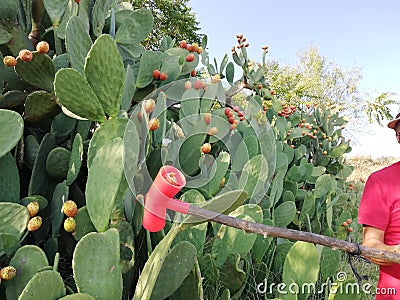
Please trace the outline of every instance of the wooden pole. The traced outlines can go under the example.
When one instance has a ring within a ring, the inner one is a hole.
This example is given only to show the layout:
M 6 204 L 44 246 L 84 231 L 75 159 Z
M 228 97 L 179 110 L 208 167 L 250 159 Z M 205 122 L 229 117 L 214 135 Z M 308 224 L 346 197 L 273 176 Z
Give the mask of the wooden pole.
M 221 214 L 192 205 L 189 208 L 188 214 L 196 216 L 232 227 L 246 231 L 246 232 L 260 234 L 265 237 L 269 236 L 283 238 L 308 242 L 323 245 L 335 249 L 342 250 L 349 253 L 364 256 L 370 258 L 380 259 L 390 262 L 400 263 L 400 254 L 376 249 L 363 246 L 350 242 L 317 234 L 290 229 L 271 226 L 248 221 Z

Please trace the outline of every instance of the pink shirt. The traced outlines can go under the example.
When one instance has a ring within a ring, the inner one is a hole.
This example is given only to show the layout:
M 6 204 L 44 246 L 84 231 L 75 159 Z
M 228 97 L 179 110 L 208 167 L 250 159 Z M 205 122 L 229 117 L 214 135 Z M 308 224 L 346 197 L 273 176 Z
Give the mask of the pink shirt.
M 393 245 L 400 244 L 400 162 L 397 162 L 370 175 L 365 186 L 360 205 L 358 215 L 358 223 L 371 226 L 379 229 L 385 231 L 384 239 L 384 243 L 388 245 Z M 378 283 L 378 289 L 376 299 L 383 300 L 392 300 L 396 299 L 400 300 L 400 263 L 387 266 L 380 266 L 380 275 Z M 388 295 L 389 291 L 392 294 L 395 288 L 395 295 Z

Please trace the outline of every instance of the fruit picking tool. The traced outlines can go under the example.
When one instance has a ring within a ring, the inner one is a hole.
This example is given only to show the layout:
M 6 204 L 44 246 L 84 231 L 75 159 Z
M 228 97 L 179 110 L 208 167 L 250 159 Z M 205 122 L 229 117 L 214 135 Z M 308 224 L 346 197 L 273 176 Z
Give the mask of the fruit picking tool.
M 354 243 L 329 237 L 323 235 L 284 228 L 276 227 L 244 220 L 208 210 L 192 204 L 173 198 L 186 184 L 186 180 L 183 174 L 179 170 L 172 166 L 163 166 L 159 171 L 153 183 L 145 197 L 144 206 L 143 223 L 143 227 L 151 232 L 156 232 L 162 230 L 165 225 L 166 210 L 169 209 L 181 213 L 195 216 L 246 231 L 246 232 L 260 234 L 265 237 L 269 236 L 302 241 L 318 244 L 329 247 L 333 249 L 339 249 L 351 254 L 400 263 L 400 254 L 367 247 Z

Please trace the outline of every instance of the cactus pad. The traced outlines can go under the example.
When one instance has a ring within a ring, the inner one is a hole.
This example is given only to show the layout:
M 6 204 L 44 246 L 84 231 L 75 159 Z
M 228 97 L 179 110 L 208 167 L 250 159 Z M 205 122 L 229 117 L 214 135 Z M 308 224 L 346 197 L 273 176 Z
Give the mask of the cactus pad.
M 12 153 L 8 153 L 0 158 L 0 170 L 3 170 L 0 174 L 0 202 L 18 202 L 20 197 L 20 181 L 18 169 L 14 157 L 10 154 Z
M 63 280 L 61 276 L 58 272 L 51 270 L 44 270 L 36 273 L 28 283 L 22 292 L 18 299 L 21 300 L 52 299 L 57 299 L 65 295 L 66 291 Z
M 4 156 L 8 152 L 13 149 L 20 139 L 22 135 L 24 127 L 24 123 L 22 117 L 17 113 L 13 111 L 4 109 L 0 109 L 0 157 Z
M 90 233 L 83 237 L 78 243 L 75 249 L 72 264 L 74 277 L 79 293 L 88 293 L 98 300 L 105 299 L 121 299 L 122 293 L 122 274 L 119 262 L 120 251 L 119 242 L 119 235 L 117 229 L 111 229 L 103 233 Z M 94 279 L 93 274 L 102 274 Z

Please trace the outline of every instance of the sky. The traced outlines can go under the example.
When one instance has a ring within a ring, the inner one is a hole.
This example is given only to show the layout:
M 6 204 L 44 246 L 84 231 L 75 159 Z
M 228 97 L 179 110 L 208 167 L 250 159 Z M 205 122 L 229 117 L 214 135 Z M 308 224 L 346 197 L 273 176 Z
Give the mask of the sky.
M 400 8 L 400 0 L 337 0 L 333 1 L 315 0 L 210 0 L 190 0 L 189 5 L 194 13 L 201 29 L 199 33 L 206 34 L 208 38 L 207 50 L 211 59 L 216 58 L 219 64 L 226 53 L 230 54 L 231 47 L 236 45 L 236 34 L 243 34 L 251 46 L 248 49 L 249 57 L 261 62 L 262 51 L 261 46 L 269 45 L 268 59 L 294 65 L 298 62 L 297 55 L 299 51 L 305 51 L 312 47 L 317 47 L 322 56 L 344 68 L 357 67 L 361 69 L 362 79 L 359 86 L 361 90 L 377 95 L 383 92 L 390 92 L 398 94 L 395 98 L 400 101 L 400 19 L 398 15 Z M 368 134 L 363 134 L 358 145 L 353 145 L 352 155 L 363 155 L 371 157 L 395 156 L 400 158 L 400 145 L 396 142 L 393 130 L 375 125 L 369 125 Z M 396 106 L 392 108 L 392 114 L 396 115 L 400 108 Z

